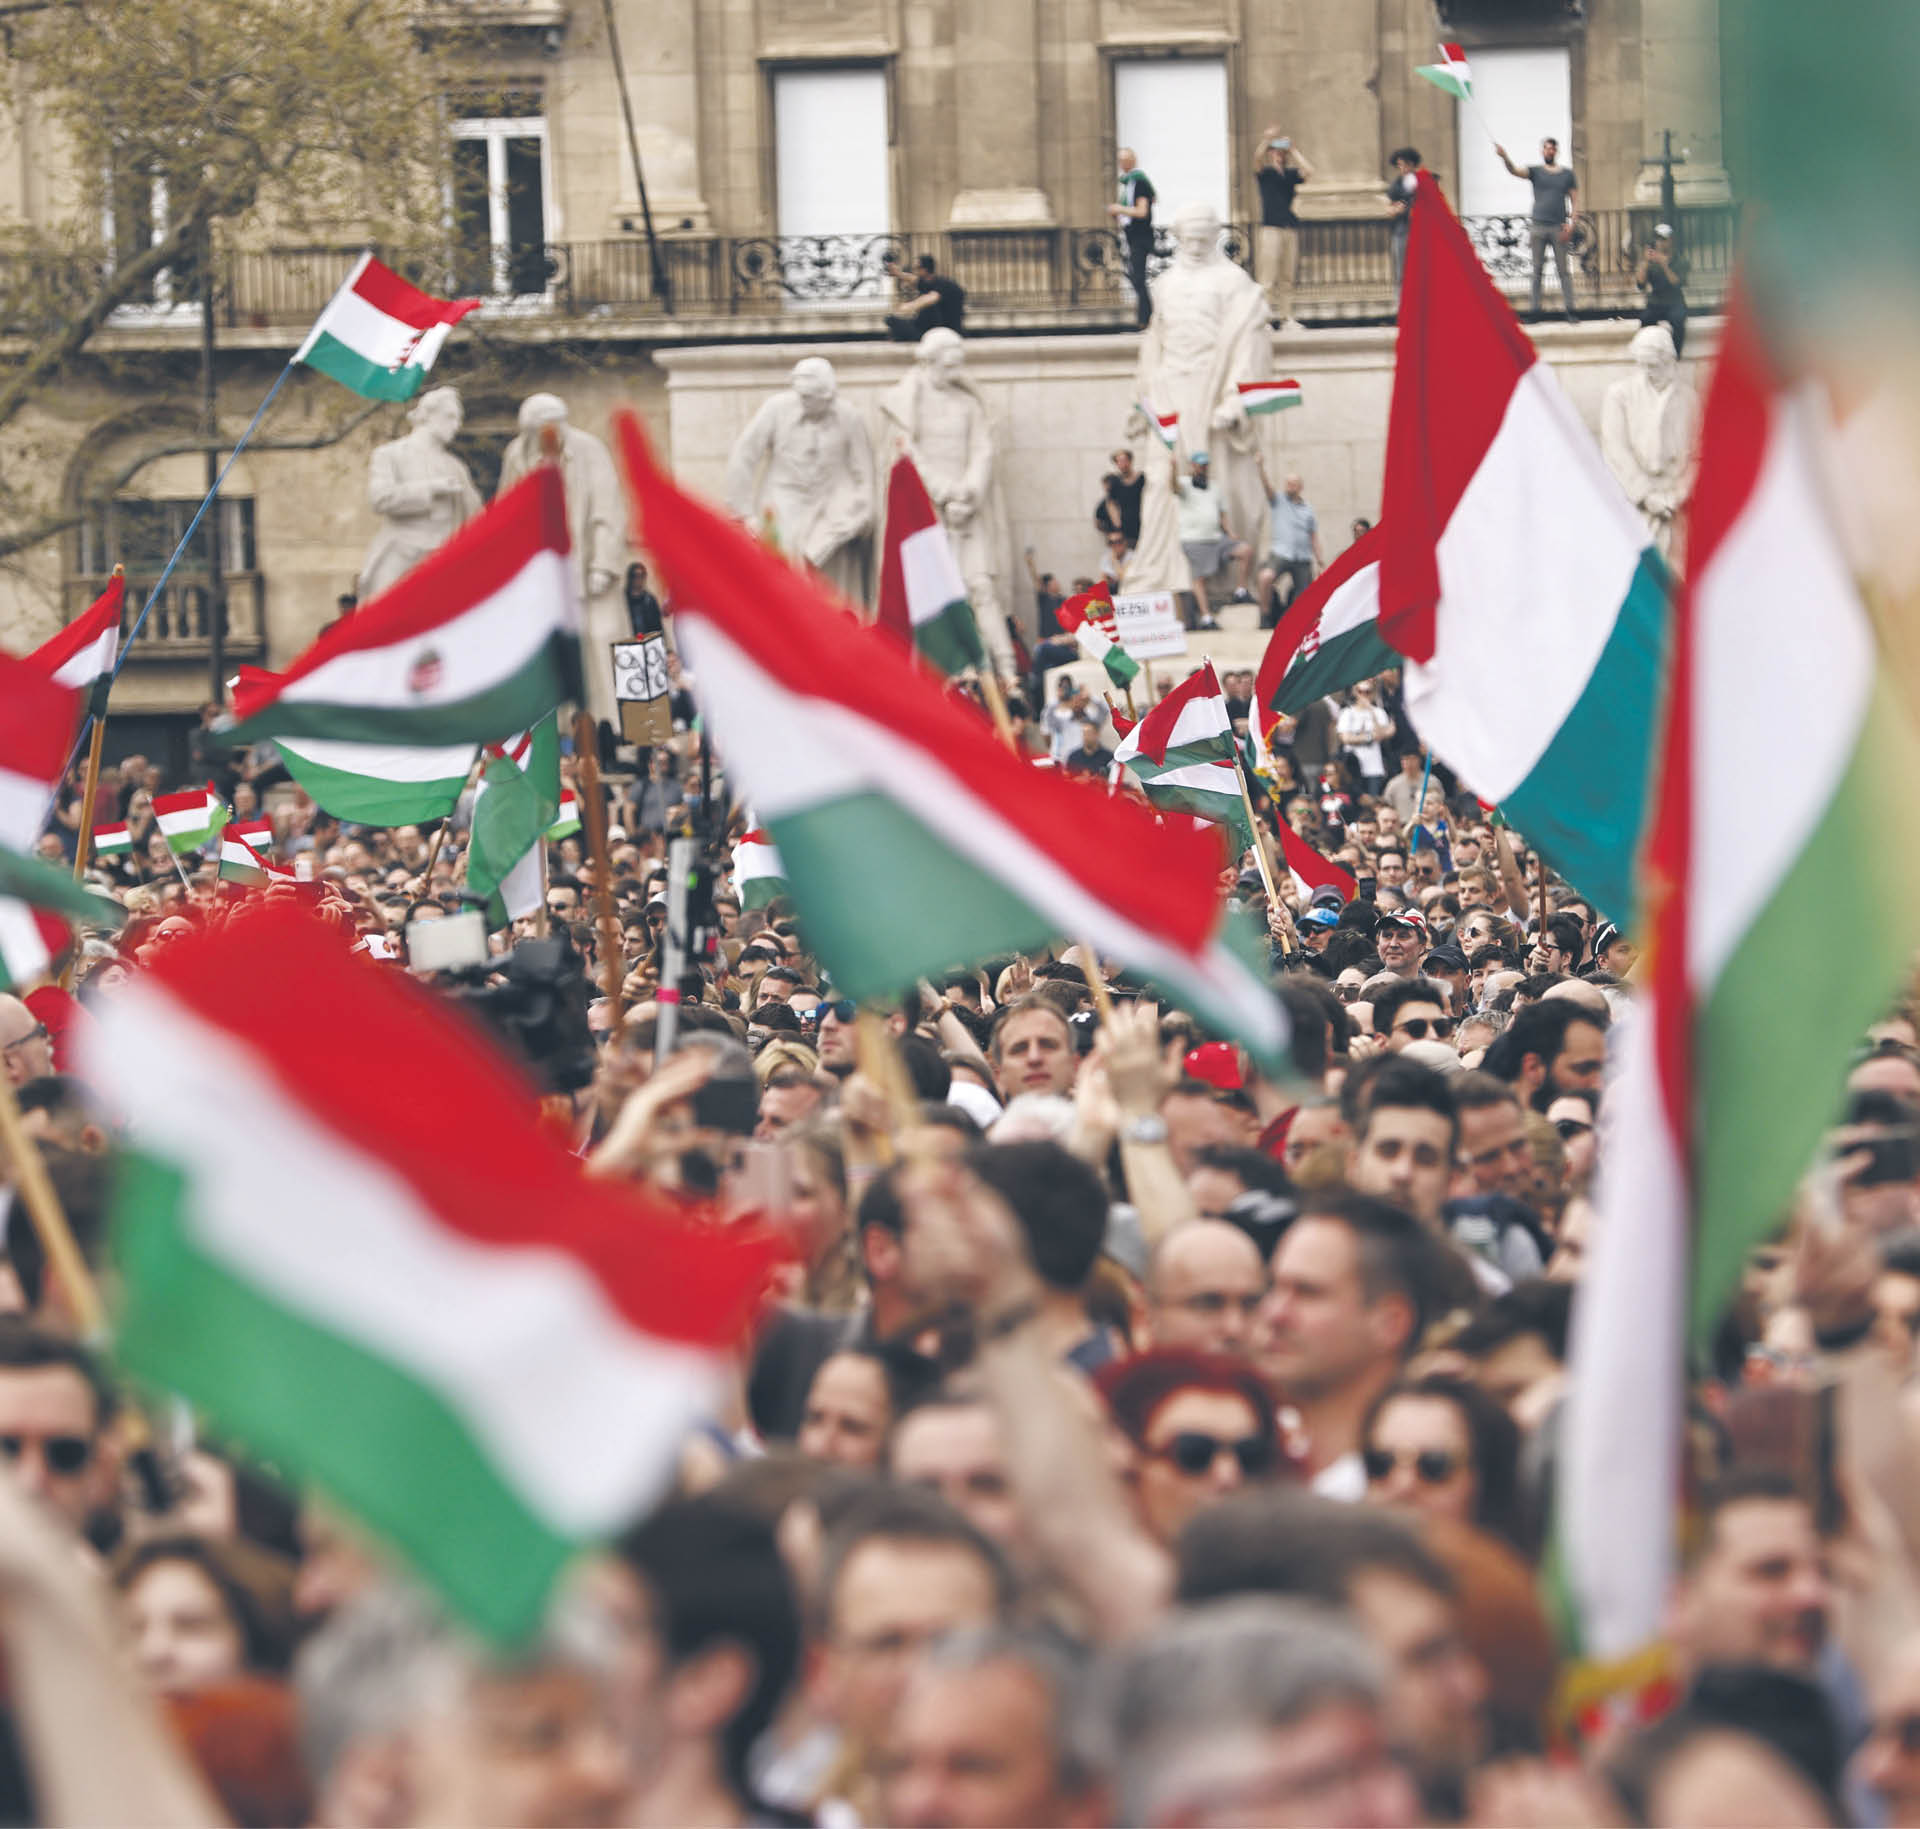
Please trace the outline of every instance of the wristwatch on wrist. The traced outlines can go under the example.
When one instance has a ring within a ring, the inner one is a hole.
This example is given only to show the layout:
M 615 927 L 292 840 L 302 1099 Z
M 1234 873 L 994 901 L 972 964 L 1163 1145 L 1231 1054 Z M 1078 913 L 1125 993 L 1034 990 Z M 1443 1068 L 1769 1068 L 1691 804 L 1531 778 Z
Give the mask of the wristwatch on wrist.
M 1156 1146 L 1165 1144 L 1168 1138 L 1168 1127 L 1163 1117 L 1156 1112 L 1130 1117 L 1123 1123 L 1121 1134 L 1123 1141 L 1143 1146 Z

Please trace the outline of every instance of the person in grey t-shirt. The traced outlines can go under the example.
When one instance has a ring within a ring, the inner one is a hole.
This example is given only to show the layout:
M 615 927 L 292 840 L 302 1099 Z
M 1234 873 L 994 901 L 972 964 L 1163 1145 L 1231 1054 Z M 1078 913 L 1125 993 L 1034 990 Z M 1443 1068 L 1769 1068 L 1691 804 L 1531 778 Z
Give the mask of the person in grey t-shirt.
M 1577 215 L 1577 182 L 1571 169 L 1557 164 L 1558 142 L 1551 137 L 1542 141 L 1540 163 L 1526 168 L 1516 165 L 1503 147 L 1495 145 L 1496 153 L 1513 177 L 1528 179 L 1533 187 L 1533 202 L 1529 227 L 1532 270 L 1531 309 L 1536 320 L 1541 314 L 1545 254 L 1551 247 L 1558 276 L 1563 308 L 1569 322 L 1575 318 L 1569 270 L 1568 249 Z

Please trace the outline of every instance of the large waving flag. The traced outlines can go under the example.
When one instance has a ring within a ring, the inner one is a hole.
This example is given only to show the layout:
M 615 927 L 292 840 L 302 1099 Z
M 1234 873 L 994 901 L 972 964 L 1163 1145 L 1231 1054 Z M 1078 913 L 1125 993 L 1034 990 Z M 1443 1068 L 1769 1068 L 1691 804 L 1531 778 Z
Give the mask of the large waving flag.
M 235 745 L 270 739 L 278 744 L 295 776 L 322 807 L 342 818 L 390 825 L 443 816 L 457 798 L 481 744 L 512 738 L 579 693 L 578 610 L 561 478 L 553 466 L 540 466 L 381 596 L 330 628 L 284 674 L 243 676 L 236 693 L 236 721 L 225 734 Z
M 894 645 L 840 613 L 826 593 L 758 546 L 729 520 L 678 489 L 649 451 L 634 417 L 622 413 L 615 422 L 648 547 L 674 592 L 677 630 L 732 781 L 773 838 L 810 944 L 849 997 L 887 997 L 926 973 L 1066 937 L 1080 940 L 1156 979 L 1199 1018 L 1271 1060 L 1285 1046 L 1285 1016 L 1261 980 L 1223 941 L 1217 845 L 1199 830 L 1157 826 L 1146 810 L 1028 766 Z
M 1115 763 L 1132 771 L 1151 805 L 1163 811 L 1180 812 L 1224 826 L 1234 857 L 1254 843 L 1235 757 L 1235 740 L 1222 691 L 1210 660 L 1124 731 L 1114 751 Z
M 82 694 L 72 686 L 58 683 L 32 658 L 21 659 L 0 652 L 0 846 L 27 852 L 45 823 L 73 748 L 82 708 Z
M 1411 213 L 1381 520 L 1393 532 L 1380 557 L 1381 635 L 1406 657 L 1405 705 L 1423 740 L 1485 800 L 1497 803 L 1551 864 L 1617 922 L 1631 922 L 1670 612 L 1668 571 L 1586 429 L 1492 282 L 1430 173 L 1421 172 Z
M 33 651 L 26 658 L 59 684 L 88 694 L 88 709 L 96 716 L 102 715 L 117 660 L 125 596 L 125 576 L 117 571 L 106 589 L 87 610 L 68 624 L 60 633 Z
M 1379 626 L 1380 555 L 1386 536 L 1378 525 L 1355 542 L 1290 602 L 1272 633 L 1258 670 L 1255 695 L 1266 730 L 1281 716 L 1295 717 L 1315 701 L 1400 664 L 1400 656 L 1382 638 Z
M 985 666 L 985 657 L 975 616 L 947 536 L 913 460 L 903 452 L 895 458 L 888 480 L 885 538 L 875 621 L 948 677 Z
M 406 400 L 418 392 L 454 325 L 481 304 L 480 299 L 440 300 L 411 286 L 367 253 L 362 255 L 335 296 L 323 310 L 292 360 L 321 371 L 367 399 Z
M 109 898 L 95 894 L 75 882 L 69 871 L 0 847 L 0 990 L 18 993 L 51 976 L 58 959 L 71 942 L 71 923 L 116 930 L 125 919 L 125 910 Z
M 1896 994 L 1920 941 L 1920 862 L 1906 801 L 1920 773 L 1920 737 L 1887 674 L 1841 545 L 1825 514 L 1817 453 L 1824 404 L 1811 389 L 1789 393 L 1774 379 L 1745 310 L 1731 314 L 1706 408 L 1688 542 L 1690 575 L 1677 614 L 1660 790 L 1650 841 L 1650 988 L 1644 1009 L 1626 1030 L 1603 1180 L 1604 1217 L 1575 1308 L 1559 1509 L 1561 1561 L 1589 1656 L 1620 1660 L 1656 1635 L 1669 1571 L 1684 1392 L 1684 1344 L 1704 1347 L 1735 1288 L 1746 1252 L 1776 1225 L 1838 1104 L 1851 1048 Z M 1795 767 L 1779 768 L 1781 730 L 1793 731 Z
M 610 1183 L 591 1181 L 542 1125 L 533 1093 L 456 1014 L 398 974 L 369 967 L 296 905 L 269 901 L 213 932 L 181 938 L 105 1011 L 87 1052 L 87 1072 L 130 1127 L 115 1209 L 128 1304 L 117 1334 L 117 1355 L 139 1377 L 191 1399 L 241 1441 L 324 1490 L 403 1550 L 476 1625 L 505 1640 L 536 1626 L 552 1583 L 580 1545 L 616 1533 L 671 1483 L 683 1434 L 725 1394 L 725 1356 L 752 1320 L 777 1250 L 762 1234 L 667 1210 Z M 264 1199 L 255 1157 L 274 1163 L 272 1196 Z

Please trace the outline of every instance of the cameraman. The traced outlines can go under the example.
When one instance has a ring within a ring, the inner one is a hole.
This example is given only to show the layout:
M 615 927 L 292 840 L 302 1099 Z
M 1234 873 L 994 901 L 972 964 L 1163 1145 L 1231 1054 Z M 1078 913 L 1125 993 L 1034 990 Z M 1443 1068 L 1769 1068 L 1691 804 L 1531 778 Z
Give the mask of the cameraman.
M 1642 255 L 1634 276 L 1636 286 L 1648 295 L 1641 319 L 1642 327 L 1664 322 L 1669 326 L 1676 356 L 1683 354 L 1688 310 L 1683 291 L 1686 264 L 1675 250 L 1673 230 L 1666 223 L 1657 224 L 1652 240 Z

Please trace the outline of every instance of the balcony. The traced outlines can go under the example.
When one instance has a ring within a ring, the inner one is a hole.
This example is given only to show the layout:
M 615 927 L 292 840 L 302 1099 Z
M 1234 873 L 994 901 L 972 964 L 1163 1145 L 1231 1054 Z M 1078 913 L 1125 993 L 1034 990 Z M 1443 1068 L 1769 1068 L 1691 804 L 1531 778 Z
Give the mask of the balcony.
M 508 340 L 597 337 L 686 342 L 881 337 L 892 291 L 885 264 L 928 253 L 967 289 L 967 327 L 974 334 L 1125 329 L 1136 317 L 1124 249 L 1107 228 L 1048 228 L 809 237 L 675 238 L 659 243 L 672 311 L 659 294 L 647 245 L 638 237 L 517 247 L 492 265 L 511 289 L 488 301 L 482 315 L 491 333 Z M 1296 315 L 1308 325 L 1389 323 L 1396 307 L 1386 219 L 1319 220 L 1301 225 Z M 296 340 L 344 279 L 359 251 L 352 248 L 292 248 L 228 254 L 219 307 L 227 329 L 270 333 L 262 343 Z M 1571 249 L 1580 314 L 1605 318 L 1639 310 L 1632 275 L 1660 212 L 1649 207 L 1594 211 L 1582 217 Z M 1712 311 L 1724 301 L 1735 265 L 1738 210 L 1715 206 L 1674 212 L 1690 307 Z M 1524 299 L 1531 274 L 1526 216 L 1467 217 L 1467 231 L 1498 284 L 1518 301 Z M 174 340 L 197 325 L 197 312 L 175 321 L 135 310 L 113 321 L 116 329 Z M 1223 242 L 1229 257 L 1251 266 L 1252 232 L 1243 224 L 1229 227 Z M 445 272 L 408 275 L 442 294 L 454 290 Z M 1172 258 L 1171 238 L 1163 232 L 1149 269 L 1158 273 Z M 1557 284 L 1548 274 L 1549 300 L 1558 309 Z
M 203 564 L 197 576 L 185 566 L 176 570 L 147 616 L 129 658 L 129 664 L 206 660 L 210 654 L 207 575 Z M 265 579 L 259 571 L 228 571 L 225 576 L 227 618 L 222 650 L 230 661 L 257 660 L 264 655 Z M 64 605 L 68 621 L 85 611 L 107 587 L 109 575 L 73 574 L 65 582 Z M 143 579 L 137 567 L 130 567 L 122 632 L 134 625 L 158 575 L 158 565 Z

